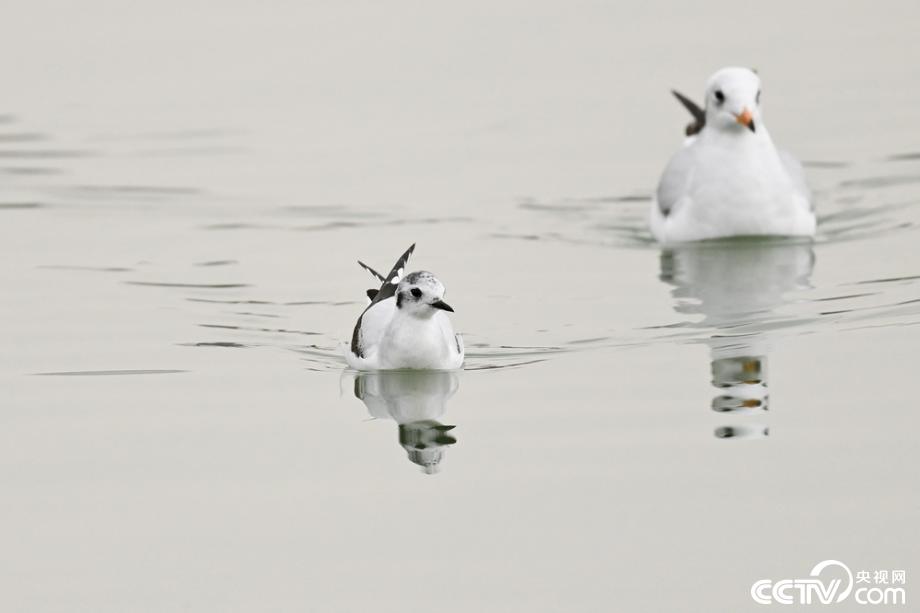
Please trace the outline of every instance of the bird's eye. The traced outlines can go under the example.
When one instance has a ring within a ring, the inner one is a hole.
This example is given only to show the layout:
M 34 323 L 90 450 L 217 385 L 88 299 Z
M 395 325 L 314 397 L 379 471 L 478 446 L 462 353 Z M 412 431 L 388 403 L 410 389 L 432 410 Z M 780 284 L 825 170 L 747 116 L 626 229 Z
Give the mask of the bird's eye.
M 721 105 L 725 101 L 725 97 L 724 93 L 720 90 L 716 90 L 714 93 L 715 98 L 717 102 L 717 103 Z
M 412 288 L 410 294 L 411 292 L 412 296 L 416 298 L 416 299 L 421 298 L 422 294 L 422 291 L 418 288 Z
M 760 104 L 761 92 L 761 90 L 758 90 L 755 100 L 757 104 Z

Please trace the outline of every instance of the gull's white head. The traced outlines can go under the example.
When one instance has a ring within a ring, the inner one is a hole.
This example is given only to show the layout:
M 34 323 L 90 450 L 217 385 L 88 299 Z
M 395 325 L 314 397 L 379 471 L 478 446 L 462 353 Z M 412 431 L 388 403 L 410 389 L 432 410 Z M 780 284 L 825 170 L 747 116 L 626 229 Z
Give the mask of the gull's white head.
M 753 71 L 747 68 L 731 67 L 719 70 L 707 81 L 705 102 L 706 114 L 706 125 L 725 131 L 747 134 L 746 130 L 756 134 L 762 127 L 760 104 L 761 90 L 760 77 Z
M 400 282 L 397 288 L 397 308 L 404 313 L 423 318 L 431 317 L 440 310 L 453 312 L 452 308 L 443 301 L 445 289 L 443 285 L 432 273 L 425 271 L 408 273 Z

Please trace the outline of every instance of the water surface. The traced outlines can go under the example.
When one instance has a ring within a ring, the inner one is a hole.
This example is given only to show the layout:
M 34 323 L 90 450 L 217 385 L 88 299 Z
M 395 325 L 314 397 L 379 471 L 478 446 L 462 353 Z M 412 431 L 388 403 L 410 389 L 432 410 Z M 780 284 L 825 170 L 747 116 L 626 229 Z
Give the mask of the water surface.
M 907 58 L 917 57 L 916 4 L 870 5 L 764 5 L 744 16 L 733 3 L 705 2 L 686 7 L 502 4 L 305 7 L 161 3 L 127 7 L 94 0 L 79 6 L 16 3 L 0 26 L 5 94 L 0 102 L 1 384 L 5 391 L 0 432 L 4 609 L 22 611 L 577 611 L 748 610 L 755 580 L 804 576 L 817 561 L 836 557 L 856 569 L 916 568 L 916 355 L 920 317 L 920 142 L 920 91 Z M 805 160 L 821 220 L 815 242 L 739 240 L 660 250 L 644 228 L 650 193 L 687 120 L 667 92 L 671 86 L 696 94 L 711 71 L 727 62 L 755 65 L 764 79 L 765 117 L 774 137 Z M 362 375 L 346 372 L 336 345 L 348 336 L 372 281 L 356 259 L 384 269 L 412 242 L 419 244 L 412 263 L 443 279 L 470 357 L 463 373 Z

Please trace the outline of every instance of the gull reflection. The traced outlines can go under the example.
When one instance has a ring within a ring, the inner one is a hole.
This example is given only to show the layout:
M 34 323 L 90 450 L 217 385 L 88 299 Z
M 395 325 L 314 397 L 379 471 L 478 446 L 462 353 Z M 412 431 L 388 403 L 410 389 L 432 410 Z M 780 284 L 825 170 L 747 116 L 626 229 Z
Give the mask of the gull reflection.
M 364 402 L 371 416 L 381 419 L 393 419 L 398 425 L 399 443 L 407 453 L 410 461 L 420 466 L 427 475 L 438 472 L 446 447 L 457 442 L 450 432 L 455 426 L 442 424 L 438 419 L 445 413 L 447 400 L 454 395 L 459 386 L 459 377 L 455 371 L 402 371 L 362 372 L 355 374 L 354 395 Z
M 790 320 L 777 313 L 778 309 L 788 302 L 788 293 L 808 288 L 815 260 L 810 243 L 771 239 L 735 239 L 733 240 L 704 242 L 669 248 L 661 253 L 661 280 L 671 285 L 675 311 L 685 314 L 703 315 L 703 319 L 690 326 L 710 331 L 703 341 L 710 347 L 712 383 L 719 391 L 712 400 L 711 410 L 738 417 L 762 415 L 768 410 L 768 356 L 777 331 L 789 325 Z M 749 423 L 720 426 L 714 433 L 717 438 L 762 438 L 770 433 L 766 426 Z

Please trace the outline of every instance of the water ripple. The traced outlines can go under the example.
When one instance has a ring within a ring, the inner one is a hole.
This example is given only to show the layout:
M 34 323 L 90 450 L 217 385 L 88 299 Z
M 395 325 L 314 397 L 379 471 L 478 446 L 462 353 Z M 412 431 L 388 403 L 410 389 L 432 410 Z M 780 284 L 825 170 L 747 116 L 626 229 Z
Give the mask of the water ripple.
M 75 371 L 45 372 L 32 373 L 37 376 L 110 376 L 133 375 L 145 375 L 168 374 L 185 373 L 190 371 L 175 369 L 124 369 L 122 370 L 107 370 Z

